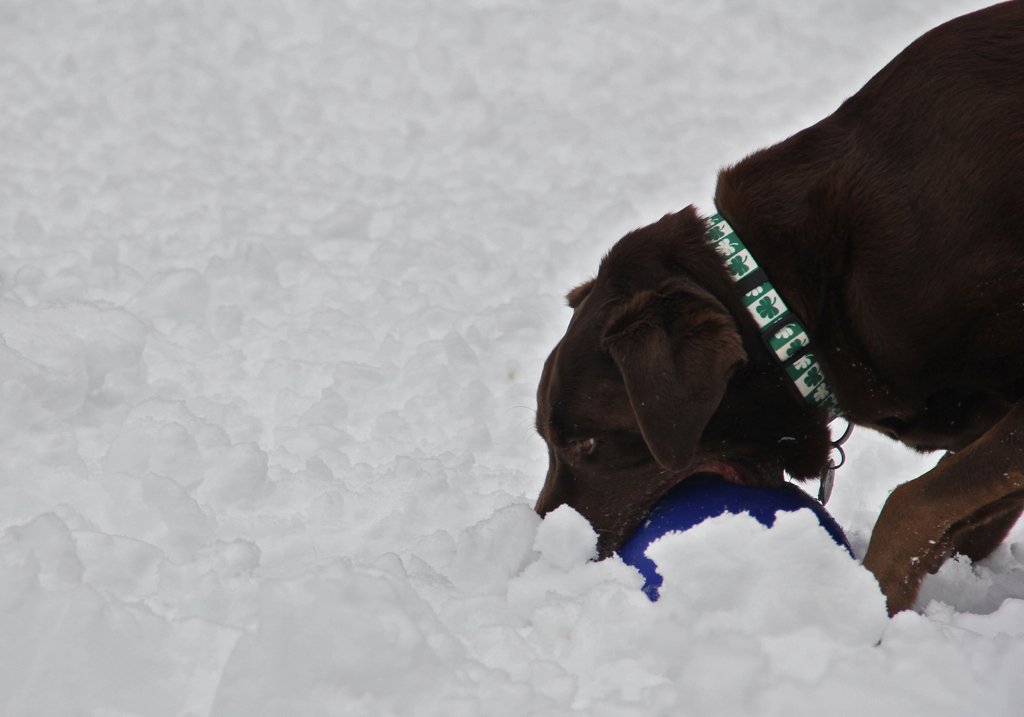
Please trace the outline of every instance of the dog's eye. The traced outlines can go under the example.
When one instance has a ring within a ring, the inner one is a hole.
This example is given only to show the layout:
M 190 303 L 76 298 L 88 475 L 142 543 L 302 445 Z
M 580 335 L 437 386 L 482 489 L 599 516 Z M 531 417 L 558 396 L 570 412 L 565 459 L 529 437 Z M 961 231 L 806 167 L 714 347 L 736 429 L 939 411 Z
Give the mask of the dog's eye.
M 596 446 L 596 440 L 592 437 L 587 439 L 570 441 L 570 445 L 574 450 L 579 452 L 583 455 L 588 455 L 592 454 Z

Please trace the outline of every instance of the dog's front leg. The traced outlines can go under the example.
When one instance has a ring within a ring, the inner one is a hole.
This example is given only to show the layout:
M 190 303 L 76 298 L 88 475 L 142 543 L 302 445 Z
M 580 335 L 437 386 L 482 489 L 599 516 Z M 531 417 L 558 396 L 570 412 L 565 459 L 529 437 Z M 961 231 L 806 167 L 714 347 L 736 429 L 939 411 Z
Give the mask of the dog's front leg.
M 1024 406 L 1017 404 L 1004 418 L 968 447 L 945 458 L 928 473 L 899 487 L 889 496 L 875 526 L 863 565 L 874 573 L 887 599 L 890 615 L 911 608 L 915 602 L 922 579 L 928 571 L 934 572 L 949 555 L 957 551 L 979 560 L 997 546 L 1013 526 L 1024 505 Z

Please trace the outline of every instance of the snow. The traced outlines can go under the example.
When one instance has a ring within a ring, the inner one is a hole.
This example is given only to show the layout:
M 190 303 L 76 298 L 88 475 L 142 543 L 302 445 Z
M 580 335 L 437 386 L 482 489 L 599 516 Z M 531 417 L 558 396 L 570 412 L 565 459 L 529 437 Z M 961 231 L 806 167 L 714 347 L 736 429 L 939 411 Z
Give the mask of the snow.
M 781 517 L 770 531 L 746 516 L 723 516 L 655 545 L 666 579 L 659 603 L 646 600 L 638 573 L 616 559 L 593 563 L 594 535 L 584 520 L 566 507 L 541 521 L 531 509 L 546 472 L 546 449 L 531 427 L 541 364 L 569 319 L 561 296 L 595 272 L 599 258 L 621 234 L 692 202 L 709 211 L 716 170 L 827 115 L 921 31 L 981 5 L 977 0 L 618 2 L 612 0 L 220 1 L 17 0 L 0 5 L 0 700 L 3 715 L 694 715 L 1017 715 L 1024 696 L 1024 527 L 980 565 L 954 560 L 926 581 L 918 609 L 888 620 L 876 582 L 803 512 Z M 936 461 L 857 430 L 829 506 L 861 557 L 887 492 Z

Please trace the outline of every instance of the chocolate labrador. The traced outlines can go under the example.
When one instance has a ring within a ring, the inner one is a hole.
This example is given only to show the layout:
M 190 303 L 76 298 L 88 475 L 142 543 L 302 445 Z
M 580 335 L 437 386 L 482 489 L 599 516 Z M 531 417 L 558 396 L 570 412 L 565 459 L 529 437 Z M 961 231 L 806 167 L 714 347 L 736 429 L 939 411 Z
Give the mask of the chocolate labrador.
M 922 578 L 954 552 L 981 559 L 1003 540 L 1024 506 L 1024 105 L 1024 2 L 1012 1 L 960 17 L 918 38 L 827 119 L 720 172 L 715 199 L 719 214 L 711 223 L 690 207 L 626 235 L 604 257 L 596 277 L 568 293 L 574 316 L 544 367 L 538 391 L 537 429 L 549 447 L 549 471 L 535 509 L 542 515 L 566 502 L 592 522 L 602 558 L 614 553 L 657 499 L 689 474 L 710 469 L 735 482 L 762 485 L 815 478 L 826 472 L 832 447 L 828 423 L 837 411 L 853 424 L 870 427 L 921 451 L 948 451 L 935 468 L 891 493 L 875 526 L 863 564 L 878 578 L 891 614 L 913 606 Z

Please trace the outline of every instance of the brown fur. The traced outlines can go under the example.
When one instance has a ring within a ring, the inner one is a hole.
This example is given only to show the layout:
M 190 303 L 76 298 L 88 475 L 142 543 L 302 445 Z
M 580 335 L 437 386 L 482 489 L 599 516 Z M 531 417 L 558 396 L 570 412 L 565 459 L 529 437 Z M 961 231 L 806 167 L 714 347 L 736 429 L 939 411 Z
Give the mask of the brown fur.
M 874 428 L 921 451 L 951 451 L 933 470 L 893 491 L 878 519 L 864 563 L 877 576 L 892 613 L 912 606 L 925 571 L 936 569 L 952 551 L 981 559 L 1003 540 L 1024 506 L 1024 147 L 1024 2 L 1014 1 L 958 18 L 920 37 L 828 118 L 773 147 L 758 152 L 720 173 L 715 202 L 793 310 L 805 321 L 824 372 L 850 422 Z M 783 470 L 799 480 L 817 476 L 829 457 L 828 430 L 823 412 L 809 408 L 772 360 L 718 256 L 703 239 L 707 223 L 691 207 L 623 237 L 602 261 L 597 277 L 569 293 L 574 318 L 545 366 L 538 392 L 537 428 L 549 447 L 550 469 L 536 508 L 541 514 L 568 502 L 592 522 L 604 557 L 618 548 L 653 502 L 695 467 L 721 460 L 737 468 L 745 482 L 769 485 L 783 481 Z

